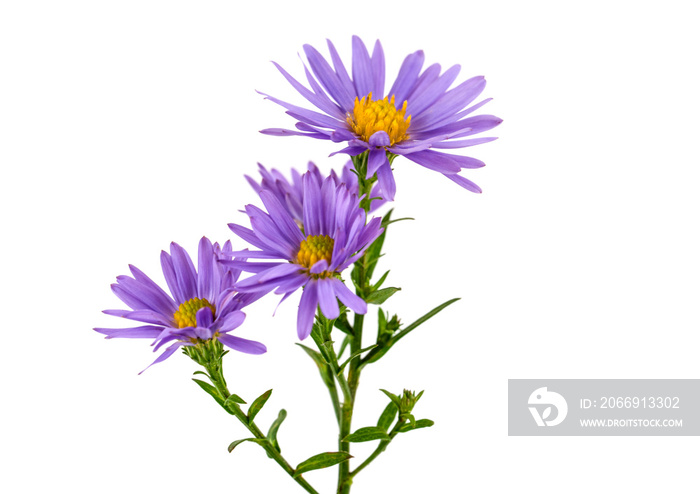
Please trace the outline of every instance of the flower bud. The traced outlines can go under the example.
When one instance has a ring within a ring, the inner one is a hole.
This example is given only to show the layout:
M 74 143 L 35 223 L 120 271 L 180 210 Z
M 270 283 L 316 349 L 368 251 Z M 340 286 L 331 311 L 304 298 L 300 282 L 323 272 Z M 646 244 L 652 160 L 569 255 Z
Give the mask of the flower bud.
M 417 395 L 412 391 L 404 389 L 403 393 L 399 399 L 399 411 L 400 415 L 410 415 L 410 414 L 418 400 L 419 400 L 423 393 L 423 390 Z

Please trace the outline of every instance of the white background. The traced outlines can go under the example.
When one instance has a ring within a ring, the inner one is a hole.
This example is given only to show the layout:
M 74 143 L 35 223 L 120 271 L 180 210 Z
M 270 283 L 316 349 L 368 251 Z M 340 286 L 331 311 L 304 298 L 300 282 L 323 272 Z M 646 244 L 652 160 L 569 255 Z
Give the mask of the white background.
M 373 425 L 386 400 L 377 388 L 426 390 L 415 414 L 435 420 L 436 426 L 399 437 L 354 483 L 355 492 L 587 492 L 697 492 L 697 438 L 633 437 L 524 438 L 507 436 L 507 378 L 700 378 L 700 241 L 698 237 L 700 100 L 697 54 L 700 38 L 689 2 L 433 2 L 244 2 L 3 2 L 0 13 L 0 161 L 2 168 L 2 441 L 2 484 L 5 492 L 303 492 L 257 447 L 246 442 L 229 456 L 225 446 L 247 432 L 189 380 L 196 365 L 180 354 L 136 376 L 154 357 L 145 340 L 103 340 L 91 327 L 120 327 L 121 320 L 101 314 L 102 309 L 123 307 L 108 287 L 132 262 L 160 282 L 159 252 L 174 240 L 193 252 L 202 234 L 221 242 L 232 236 L 225 224 L 245 221 L 238 209 L 256 199 L 242 174 L 256 174 L 256 162 L 286 170 L 313 160 L 325 171 L 343 165 L 344 157 L 326 158 L 338 145 L 299 137 L 275 138 L 257 133 L 264 127 L 291 127 L 295 122 L 254 90 L 301 102 L 269 60 L 304 78 L 298 55 L 307 42 L 326 54 L 325 39 L 330 37 L 349 62 L 351 36 L 358 33 L 369 45 L 380 37 L 387 57 L 387 89 L 407 53 L 425 49 L 427 63 L 461 64 L 460 82 L 476 74 L 488 77 L 484 96 L 495 98 L 483 110 L 505 120 L 489 134 L 501 138 L 465 153 L 488 162 L 485 168 L 464 173 L 485 190 L 477 196 L 403 158 L 395 161 L 397 185 L 396 215 L 416 218 L 393 226 L 382 267 L 392 269 L 389 282 L 404 289 L 385 305 L 407 322 L 456 295 L 463 299 L 414 333 L 363 375 L 355 426 Z M 258 420 L 266 428 L 282 406 L 290 413 L 279 434 L 285 456 L 294 464 L 314 454 L 336 448 L 331 407 L 313 364 L 294 344 L 297 296 L 285 302 L 272 319 L 274 296 L 253 307 L 238 335 L 263 340 L 270 350 L 265 356 L 230 355 L 225 363 L 230 389 L 249 400 L 271 387 L 275 391 Z M 335 469 L 306 474 L 322 493 L 333 492 Z M 355 448 L 358 459 L 370 451 L 367 445 Z

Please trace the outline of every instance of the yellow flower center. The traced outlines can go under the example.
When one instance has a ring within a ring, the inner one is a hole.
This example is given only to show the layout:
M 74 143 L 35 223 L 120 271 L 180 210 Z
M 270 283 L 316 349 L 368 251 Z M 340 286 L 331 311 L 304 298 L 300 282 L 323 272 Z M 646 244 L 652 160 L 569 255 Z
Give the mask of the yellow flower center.
M 401 109 L 397 110 L 395 106 L 395 98 L 392 94 L 390 101 L 388 96 L 381 100 L 372 101 L 372 92 L 362 99 L 356 98 L 352 115 L 348 115 L 347 121 L 353 132 L 359 136 L 363 141 L 368 142 L 370 138 L 375 132 L 384 131 L 389 135 L 391 146 L 408 138 L 407 132 L 410 125 L 411 116 L 405 117 L 407 104 L 405 100 Z
M 213 316 L 215 316 L 215 306 L 205 299 L 202 299 L 195 297 L 179 305 L 178 309 L 174 314 L 174 319 L 178 327 L 179 328 L 192 327 L 196 327 L 196 315 L 197 311 L 204 307 L 208 307 L 211 311 Z
M 327 235 L 318 235 L 314 236 L 310 235 L 301 242 L 299 251 L 297 255 L 296 262 L 306 268 L 310 268 L 321 259 L 325 259 L 330 265 L 334 246 L 334 240 Z

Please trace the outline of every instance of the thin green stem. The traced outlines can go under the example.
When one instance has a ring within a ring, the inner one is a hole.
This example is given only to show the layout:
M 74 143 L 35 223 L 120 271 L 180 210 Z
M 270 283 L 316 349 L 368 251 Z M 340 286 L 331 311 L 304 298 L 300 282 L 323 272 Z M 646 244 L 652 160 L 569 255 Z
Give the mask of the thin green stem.
M 284 458 L 281 454 L 267 438 L 253 421 L 248 421 L 247 415 L 243 412 L 238 404 L 229 401 L 225 407 L 259 440 L 258 442 L 272 459 L 276 462 L 302 487 L 308 492 L 314 494 L 320 494 L 300 475 L 294 476 L 295 470 Z M 213 384 L 224 401 L 231 395 L 227 388 L 223 375 L 220 363 L 211 363 L 204 366 L 208 373 Z
M 336 421 L 340 424 L 341 416 L 341 406 L 338 393 L 336 387 L 328 385 L 328 388 L 331 399 L 333 405 L 334 411 L 336 417 Z
M 339 435 L 339 450 L 350 453 L 350 443 L 342 440 L 351 433 L 351 427 L 355 401 L 356 392 L 359 385 L 360 372 L 359 365 L 360 358 L 355 358 L 348 365 L 348 375 L 347 384 L 349 388 L 349 396 L 344 400 Z M 352 478 L 350 474 L 349 462 L 343 462 L 339 466 L 338 494 L 349 494 L 352 483 Z M 364 316 L 360 314 L 355 314 L 353 326 L 354 334 L 350 344 L 351 354 L 358 352 L 361 348 L 361 342 Z M 362 274 L 360 280 L 364 281 L 364 274 Z
M 339 451 L 350 453 L 350 443 L 342 440 L 350 434 L 356 395 L 361 373 L 361 358 L 353 358 L 348 365 L 348 373 L 346 382 L 347 392 L 344 387 L 344 399 L 341 413 L 339 431 Z M 359 194 L 363 198 L 359 204 L 368 216 L 371 205 L 370 197 L 372 188 L 377 179 L 374 176 L 366 179 L 368 152 L 352 158 L 358 176 Z M 366 254 L 354 264 L 358 271 L 356 293 L 359 297 L 366 299 L 368 293 L 370 280 L 367 279 L 367 256 Z M 362 349 L 362 337 L 364 321 L 364 314 L 355 314 L 349 343 L 351 356 Z M 349 494 L 352 483 L 349 462 L 339 463 L 338 494 Z M 339 383 L 344 386 L 345 377 L 344 373 L 336 373 Z

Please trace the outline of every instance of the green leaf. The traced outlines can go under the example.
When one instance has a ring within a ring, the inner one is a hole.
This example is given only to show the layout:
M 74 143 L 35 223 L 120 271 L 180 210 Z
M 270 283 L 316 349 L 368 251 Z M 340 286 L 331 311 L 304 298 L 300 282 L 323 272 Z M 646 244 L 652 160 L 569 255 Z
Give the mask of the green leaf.
M 296 477 L 308 471 L 330 467 L 348 460 L 352 457 L 348 452 L 326 452 L 311 457 L 299 464 L 296 468 L 293 476 Z
M 349 335 L 353 335 L 353 329 L 349 322 L 347 318 L 347 312 L 342 312 L 340 317 L 336 319 L 334 324 L 336 328 Z
M 314 361 L 320 369 L 327 365 L 327 363 L 323 357 L 320 353 L 300 343 L 296 343 L 296 345 L 302 348 Z
M 396 417 L 398 412 L 398 408 L 396 404 L 391 400 L 382 413 L 378 421 L 377 426 L 387 432 L 394 421 Z
M 248 423 L 251 424 L 253 423 L 255 417 L 258 413 L 263 407 L 266 402 L 269 398 L 272 392 L 272 388 L 264 393 L 254 400 L 254 402 L 250 405 L 247 416 L 248 416 Z
M 360 269 L 356 262 L 351 272 L 351 280 L 356 289 L 360 290 Z
M 322 379 L 327 387 L 335 386 L 334 376 L 331 367 L 327 363 L 322 355 L 318 352 L 300 343 L 295 343 L 300 347 L 309 355 L 316 364 L 319 370 Z
M 337 358 L 341 358 L 345 350 L 345 349 L 349 347 L 349 337 L 345 336 L 342 342 L 338 351 Z
M 354 353 L 350 356 L 348 358 L 339 368 L 337 372 L 338 375 L 342 372 L 345 366 L 353 359 L 358 357 L 363 353 L 372 349 L 376 347 L 377 346 L 376 344 L 370 346 L 363 349 L 361 349 Z
M 279 413 L 277 418 L 272 424 L 267 434 L 267 438 L 275 449 L 279 452 L 281 452 L 281 449 L 277 440 L 277 433 L 282 423 L 286 419 L 287 413 L 285 409 L 281 409 Z M 268 456 L 271 457 L 271 456 L 268 452 Z
M 378 290 L 386 279 L 390 271 L 391 270 L 387 270 L 382 277 L 372 286 L 372 290 L 374 291 Z
M 366 302 L 372 304 L 379 305 L 383 303 L 390 297 L 397 292 L 401 290 L 400 288 L 392 287 L 388 287 L 373 292 L 366 298 Z
M 385 222 L 382 223 L 382 226 L 385 228 L 390 224 L 396 223 L 397 222 L 410 220 L 411 221 L 415 220 L 415 218 L 409 217 L 403 217 L 405 218 L 401 218 Z
M 311 337 L 318 347 L 321 355 L 325 363 L 329 365 L 331 364 L 332 360 L 331 356 L 333 352 L 329 352 L 329 347 L 332 351 L 332 343 L 325 340 L 318 325 L 319 324 L 315 324 L 311 334 Z
M 228 447 L 228 452 L 230 453 L 240 444 L 247 441 L 255 442 L 259 444 L 260 444 L 261 440 L 260 439 L 252 438 L 246 438 L 244 439 L 236 440 L 231 443 Z
M 226 400 L 225 402 L 226 406 L 229 402 L 231 402 L 239 404 L 246 404 L 246 403 L 242 398 L 235 394 L 231 394 Z
M 423 428 L 430 427 L 434 425 L 434 421 L 427 419 L 419 419 L 412 423 L 407 423 L 402 425 L 398 430 L 398 432 L 406 432 L 417 429 Z
M 365 356 L 361 365 L 363 366 L 378 360 L 386 354 L 393 345 L 406 335 L 447 307 L 460 299 L 458 298 L 454 298 L 436 307 L 397 333 L 385 344 L 375 349 Z
M 382 219 L 382 226 L 384 230 L 380 236 L 370 245 L 366 252 L 367 260 L 368 262 L 365 275 L 367 280 L 371 280 L 377 261 L 381 255 L 381 252 L 387 231 L 387 227 L 390 222 L 390 220 L 393 209 L 390 209 Z
M 364 427 L 357 430 L 353 433 L 345 437 L 342 441 L 353 442 L 365 442 L 375 440 L 379 440 L 390 439 L 389 436 L 385 430 L 379 427 L 375 426 L 371 426 L 369 427 Z
M 195 375 L 203 375 L 210 379 L 212 378 L 206 372 L 202 371 L 196 371 L 192 374 Z
M 378 333 L 381 334 L 385 332 L 386 331 L 387 323 L 386 315 L 383 310 L 380 307 L 378 310 Z
M 396 405 L 397 409 L 400 408 L 401 402 L 400 403 L 400 398 L 396 395 L 386 390 L 382 389 L 379 390 L 381 391 L 389 397 L 392 402 Z
M 425 322 L 456 301 L 460 300 L 460 298 L 454 298 L 438 306 L 427 313 L 403 329 L 400 333 L 396 335 L 395 340 L 399 339 L 419 326 Z
M 221 397 L 219 393 L 215 387 L 210 384 L 205 382 L 198 379 L 191 379 L 196 383 L 206 392 L 210 395 L 226 410 L 225 401 Z M 227 412 L 232 413 L 228 409 Z

